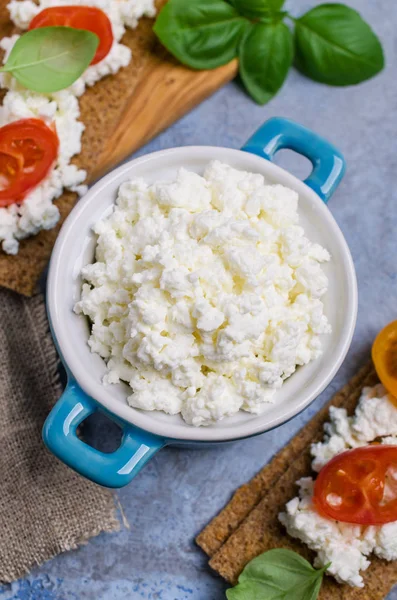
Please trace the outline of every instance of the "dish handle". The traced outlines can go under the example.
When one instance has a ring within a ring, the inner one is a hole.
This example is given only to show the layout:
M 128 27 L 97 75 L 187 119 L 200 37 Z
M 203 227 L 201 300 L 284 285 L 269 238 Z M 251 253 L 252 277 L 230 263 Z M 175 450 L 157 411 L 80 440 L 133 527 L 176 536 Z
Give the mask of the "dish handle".
M 129 483 L 152 456 L 165 445 L 165 440 L 160 437 L 141 430 L 125 422 L 116 421 L 124 429 L 120 447 L 112 453 L 104 453 L 88 445 L 77 436 L 77 427 L 90 415 L 98 410 L 98 404 L 81 389 L 75 380 L 69 379 L 66 389 L 46 419 L 43 429 L 43 440 L 48 449 L 63 462 L 82 475 L 100 485 L 111 488 L 119 488 Z
M 344 174 L 345 168 L 345 161 L 343 155 L 330 143 L 320 136 L 303 126 L 288 119 L 282 118 L 271 118 L 263 124 L 245 144 L 242 150 L 255 154 L 271 161 L 280 149 L 290 149 L 308 158 L 313 166 L 313 170 L 304 183 L 314 190 L 326 204 L 339 184 Z

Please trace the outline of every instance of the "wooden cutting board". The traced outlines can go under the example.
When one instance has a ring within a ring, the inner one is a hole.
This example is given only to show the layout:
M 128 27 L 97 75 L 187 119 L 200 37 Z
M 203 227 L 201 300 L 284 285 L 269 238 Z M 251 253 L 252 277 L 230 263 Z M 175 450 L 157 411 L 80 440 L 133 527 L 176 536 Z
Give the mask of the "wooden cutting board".
M 106 145 L 101 157 L 100 163 L 93 173 L 94 180 L 101 176 L 120 162 L 126 157 L 157 135 L 217 90 L 236 76 L 238 69 L 237 60 L 223 67 L 210 71 L 193 71 L 176 62 L 158 43 L 148 57 L 137 87 L 121 118 L 118 126 Z
M 88 90 L 80 100 L 81 119 L 85 124 L 82 153 L 73 161 L 80 167 L 87 170 L 89 181 L 93 181 L 104 174 L 179 118 L 235 76 L 237 72 L 237 61 L 212 71 L 193 71 L 177 63 L 158 42 L 152 30 L 153 20 L 142 18 L 137 29 L 126 33 L 123 42 L 131 48 L 133 55 L 132 64 L 114 76 L 107 77 Z M 0 249 L 0 284 L 28 296 L 35 294 L 40 276 L 48 261 L 61 224 L 77 200 L 75 193 L 65 192 L 57 202 L 61 213 L 61 221 L 57 227 L 49 231 L 42 231 L 37 235 L 21 242 L 18 256 L 7 256 Z M 5 0 L 0 0 L 0 36 L 9 35 L 11 31 Z M 158 0 L 158 7 L 164 4 L 164 0 Z

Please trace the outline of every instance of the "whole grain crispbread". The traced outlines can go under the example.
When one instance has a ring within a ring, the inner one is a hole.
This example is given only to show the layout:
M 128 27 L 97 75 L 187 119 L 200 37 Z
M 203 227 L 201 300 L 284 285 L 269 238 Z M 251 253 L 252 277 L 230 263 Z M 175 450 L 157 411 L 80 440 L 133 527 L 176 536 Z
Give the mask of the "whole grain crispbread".
M 339 391 L 323 409 L 319 411 L 307 425 L 283 448 L 274 457 L 252 480 L 239 488 L 225 508 L 214 518 L 196 538 L 197 544 L 211 557 L 215 554 L 264 496 L 275 484 L 288 467 L 308 446 L 316 437 L 321 438 L 323 425 L 327 418 L 330 404 L 340 406 L 347 402 L 356 402 L 364 382 L 368 376 L 373 377 L 373 368 L 372 363 L 368 363 Z
M 139 74 L 150 54 L 150 50 L 155 43 L 155 37 L 152 31 L 153 21 L 144 17 L 134 31 L 128 30 L 123 38 L 123 43 L 131 48 L 133 59 L 128 67 L 121 69 L 116 75 L 104 78 L 93 87 L 88 89 L 80 99 L 81 121 L 86 125 L 82 140 L 82 151 L 73 161 L 78 167 L 86 170 L 90 182 L 90 174 L 95 171 L 106 142 L 111 136 L 139 79 Z M 76 193 L 65 192 L 57 202 L 61 215 L 61 219 L 55 228 L 47 231 L 41 231 L 38 235 L 21 241 L 19 253 L 15 256 L 7 255 L 0 251 L 0 285 L 29 296 L 35 292 L 40 275 L 48 261 L 60 227 L 77 200 Z M 18 31 L 11 28 L 6 3 L 1 3 L 0 22 L 0 37 Z
M 205 529 L 196 540 L 204 550 L 211 552 L 210 567 L 231 583 L 235 584 L 243 568 L 252 558 L 269 549 L 282 547 L 292 549 L 312 561 L 314 554 L 303 544 L 288 536 L 284 528 L 278 521 L 278 514 L 284 509 L 285 505 L 296 493 L 296 480 L 311 473 L 310 442 L 320 440 L 323 434 L 323 425 L 327 418 L 329 405 L 344 406 L 349 413 L 353 412 L 363 387 L 377 383 L 377 376 L 370 363 L 360 371 L 298 434 L 252 481 L 238 491 L 230 503 Z M 397 563 L 383 561 L 375 557 L 371 557 L 371 566 L 363 575 L 365 583 L 364 589 L 338 584 L 332 577 L 325 577 L 318 600 L 382 600 L 397 580 Z

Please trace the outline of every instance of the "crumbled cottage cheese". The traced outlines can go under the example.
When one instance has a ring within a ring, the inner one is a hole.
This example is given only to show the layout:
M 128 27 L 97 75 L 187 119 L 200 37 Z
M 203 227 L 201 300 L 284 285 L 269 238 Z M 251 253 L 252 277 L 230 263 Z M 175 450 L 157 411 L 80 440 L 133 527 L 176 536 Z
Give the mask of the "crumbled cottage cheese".
M 21 29 L 27 29 L 32 19 L 43 10 L 50 7 L 71 5 L 78 6 L 92 6 L 103 10 L 111 21 L 114 39 L 113 45 L 107 56 L 100 62 L 87 68 L 83 75 L 69 88 L 75 95 L 79 96 L 83 94 L 86 86 L 92 86 L 102 78 L 108 75 L 117 73 L 121 67 L 127 66 L 131 59 L 131 49 L 119 42 L 125 32 L 125 27 L 135 28 L 141 16 L 155 16 L 154 0 L 41 0 L 37 3 L 30 0 L 12 0 L 8 5 L 12 21 Z M 13 36 L 13 38 L 3 38 L 1 46 L 9 52 L 19 36 Z M 12 79 L 9 74 L 3 74 L 2 78 L 3 82 L 2 87 L 10 87 Z
M 19 240 L 38 233 L 41 229 L 52 229 L 59 220 L 59 209 L 53 204 L 53 200 L 61 195 L 63 188 L 67 188 L 80 194 L 84 193 L 86 188 L 80 184 L 85 180 L 86 172 L 69 163 L 71 158 L 81 150 L 81 136 L 85 126 L 78 121 L 79 113 L 78 101 L 70 92 L 65 90 L 49 96 L 45 96 L 25 90 L 20 92 L 14 91 L 9 91 L 4 98 L 3 104 L 0 108 L 0 127 L 21 118 L 40 118 L 49 124 L 55 123 L 60 145 L 56 164 L 42 183 L 29 193 L 21 204 L 13 204 L 5 208 L 0 208 L 0 240 L 3 250 L 9 254 L 17 254 L 19 246 Z
M 32 19 L 45 8 L 64 5 L 82 5 L 98 7 L 106 13 L 112 24 L 114 43 L 108 55 L 100 62 L 89 67 L 79 79 L 68 89 L 57 93 L 45 95 L 25 90 L 10 73 L 0 73 L 0 86 L 9 90 L 0 109 L 0 127 L 17 119 L 33 117 L 41 118 L 48 123 L 55 123 L 60 143 L 59 156 L 55 167 L 45 180 L 31 192 L 27 196 L 21 204 L 14 204 L 6 208 L 0 208 L 0 241 L 3 251 L 9 254 L 18 254 L 19 240 L 37 234 L 40 230 L 53 228 L 59 220 L 59 211 L 52 201 L 61 195 L 64 187 L 81 194 L 85 193 L 86 187 L 81 185 L 87 173 L 70 164 L 70 159 L 81 151 L 81 136 L 85 126 L 77 120 L 80 113 L 76 97 L 84 93 L 86 86 L 92 86 L 99 80 L 107 75 L 117 73 L 121 67 L 128 65 L 131 59 L 131 50 L 118 42 L 125 32 L 125 26 L 135 28 L 139 18 L 144 15 L 151 16 L 155 14 L 154 0 L 41 0 L 37 3 L 30 0 L 12 0 L 8 5 L 12 21 L 22 29 L 27 29 Z M 20 35 L 14 35 L 0 40 L 0 46 L 5 52 L 4 63 Z
M 331 331 L 320 300 L 329 283 L 319 263 L 330 259 L 326 250 L 308 240 L 299 224 L 297 193 L 280 185 L 267 185 L 262 175 L 239 171 L 216 161 L 209 164 L 203 177 L 180 168 L 175 181 L 150 184 L 138 179 L 122 184 L 113 214 L 94 226 L 98 237 L 95 263 L 84 267 L 82 297 L 75 310 L 88 316 L 93 324 L 88 345 L 108 362 L 107 382 L 128 381 L 134 393 L 127 399 L 131 406 L 146 410 L 161 410 L 171 414 L 181 413 L 186 422 L 196 426 L 207 425 L 243 410 L 259 414 L 298 365 L 303 365 L 321 355 L 320 335 Z
M 324 426 L 325 434 L 325 441 L 312 445 L 311 451 L 313 458 L 313 469 L 318 472 L 334 456 L 348 449 L 364 446 L 374 440 L 379 438 L 382 443 L 392 444 L 397 443 L 397 407 L 389 400 L 386 390 L 380 384 L 372 388 L 364 388 L 362 395 L 353 416 L 348 417 L 346 409 L 331 407 L 330 412 L 331 421 Z
M 321 567 L 331 561 L 328 573 L 334 576 L 338 582 L 360 587 L 364 585 L 360 571 L 365 571 L 370 564 L 368 557 L 372 552 L 385 560 L 397 560 L 397 521 L 380 526 L 364 526 L 339 522 L 321 516 L 315 509 L 312 502 L 314 480 L 309 477 L 298 480 L 299 496 L 291 500 L 286 506 L 286 512 L 279 514 L 280 520 L 285 526 L 290 535 L 299 539 L 317 553 L 315 564 Z M 317 472 L 336 455 L 349 449 L 366 445 L 375 439 L 383 444 L 397 444 L 397 409 L 380 383 L 372 388 L 364 388 L 354 416 L 348 417 L 345 409 L 331 407 L 330 412 L 330 422 L 325 425 L 325 438 L 323 442 L 312 445 L 313 469 Z

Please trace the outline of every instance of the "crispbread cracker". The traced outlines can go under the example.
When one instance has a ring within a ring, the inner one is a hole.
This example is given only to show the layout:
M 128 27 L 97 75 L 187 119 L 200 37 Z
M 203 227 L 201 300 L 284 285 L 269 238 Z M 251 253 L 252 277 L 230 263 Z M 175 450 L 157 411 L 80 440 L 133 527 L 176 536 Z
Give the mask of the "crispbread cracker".
M 272 486 L 263 487 L 262 498 L 242 523 L 230 536 L 210 560 L 210 566 L 229 582 L 235 584 L 242 569 L 252 558 L 269 549 L 282 547 L 292 549 L 312 561 L 314 554 L 304 545 L 289 536 L 278 520 L 278 514 L 284 509 L 286 502 L 296 495 L 296 480 L 311 473 L 310 445 L 306 445 L 302 451 L 298 453 L 284 472 L 276 481 L 271 477 Z M 371 566 L 363 575 L 365 583 L 364 589 L 339 584 L 331 577 L 325 577 L 318 600 L 382 600 L 397 580 L 397 562 L 385 562 L 371 555 Z M 345 407 L 349 413 L 353 412 L 363 387 L 378 382 L 374 369 L 370 366 L 363 369 L 346 387 L 333 398 L 331 404 Z M 289 444 L 297 443 L 296 439 L 301 436 L 307 438 L 307 431 L 311 433 L 310 442 L 320 440 L 323 434 L 323 425 L 330 405 L 326 406 Z M 272 461 L 268 470 L 264 469 L 264 479 L 268 480 L 268 474 L 273 472 Z M 274 472 L 279 472 L 277 465 Z M 227 525 L 223 521 L 222 528 Z
M 0 0 L 0 38 L 11 35 L 12 31 L 14 27 L 12 23 L 9 18 L 9 13 L 7 7 L 7 2 L 3 0 Z
M 306 426 L 302 428 L 296 436 L 249 482 L 240 487 L 227 505 L 207 526 L 196 538 L 197 544 L 211 557 L 215 554 L 269 490 L 275 485 L 280 477 L 288 467 L 308 446 L 316 436 L 321 438 L 323 425 L 328 417 L 328 410 L 330 405 L 340 406 L 347 402 L 356 402 L 365 379 L 369 376 L 373 376 L 373 367 L 371 362 L 364 366 L 331 400 L 324 408 L 320 410 Z
M 153 20 L 142 18 L 136 30 L 127 30 L 122 42 L 132 49 L 133 58 L 129 66 L 120 70 L 116 75 L 104 78 L 93 87 L 88 89 L 80 99 L 81 119 L 86 127 L 82 140 L 82 151 L 73 162 L 80 168 L 87 170 L 88 180 L 100 161 L 100 157 L 106 142 L 119 121 L 135 87 L 138 82 L 140 72 L 146 61 L 155 42 L 155 37 L 152 31 Z M 21 241 L 19 253 L 15 256 L 7 255 L 0 251 L 0 285 L 29 296 L 34 293 L 39 277 L 48 261 L 60 227 L 77 200 L 76 194 L 66 191 L 57 202 L 61 215 L 60 221 L 56 227 L 48 231 L 42 231 L 37 235 Z M 0 24 L 0 36 L 9 35 L 12 31 L 9 25 L 9 17 L 5 2 L 1 3 Z

